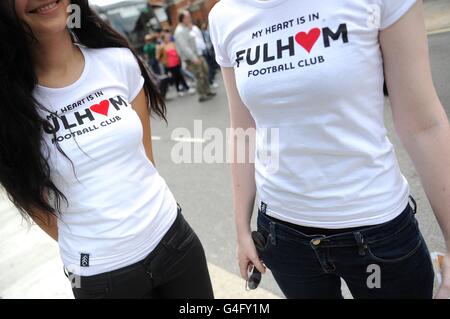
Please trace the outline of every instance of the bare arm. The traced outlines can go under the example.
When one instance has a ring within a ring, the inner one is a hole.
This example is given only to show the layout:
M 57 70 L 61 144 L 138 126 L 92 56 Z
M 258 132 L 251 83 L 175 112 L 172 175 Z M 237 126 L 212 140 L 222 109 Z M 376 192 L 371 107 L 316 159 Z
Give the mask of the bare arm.
M 147 105 L 147 99 L 143 88 L 138 95 L 131 104 L 134 109 L 138 115 L 141 121 L 143 129 L 143 143 L 148 159 L 154 164 L 155 164 L 154 160 L 152 147 L 151 130 L 150 118 Z
M 421 179 L 423 186 L 443 233 L 448 251 L 450 250 L 450 126 L 445 112 L 433 85 L 430 67 L 426 33 L 424 23 L 422 2 L 418 1 L 416 5 L 397 23 L 380 33 L 380 40 L 384 58 L 386 80 L 390 96 L 395 127 L 400 138 L 410 156 Z M 447 254 L 444 270 L 444 281 L 437 297 L 450 298 L 450 258 Z
M 251 147 L 252 143 L 247 139 L 237 138 L 235 134 L 232 142 L 233 158 L 232 169 L 233 191 L 233 203 L 238 241 L 238 259 L 242 277 L 247 279 L 247 270 L 250 263 L 256 266 L 262 273 L 266 270 L 259 260 L 251 236 L 250 223 L 253 210 L 256 193 L 254 162 L 247 158 L 244 163 L 239 163 L 237 158 L 238 150 L 245 150 L 245 154 L 255 154 Z M 255 121 L 242 101 L 237 90 L 234 69 L 232 68 L 222 68 L 223 75 L 229 104 L 231 123 L 231 129 L 241 129 L 246 130 L 251 128 L 254 133 L 255 125 Z M 243 148 L 239 143 L 245 143 Z M 249 138 L 255 138 L 254 135 Z
M 31 217 L 34 222 L 48 235 L 53 239 L 58 242 L 58 238 L 57 217 L 54 215 L 50 215 L 50 214 L 37 209 L 34 209 L 30 214 Z

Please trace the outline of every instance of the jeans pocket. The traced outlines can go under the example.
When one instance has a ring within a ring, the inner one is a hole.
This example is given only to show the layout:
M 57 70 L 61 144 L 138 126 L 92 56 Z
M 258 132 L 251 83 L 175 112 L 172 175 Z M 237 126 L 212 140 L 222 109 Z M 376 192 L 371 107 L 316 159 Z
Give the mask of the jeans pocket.
M 170 233 L 169 235 L 164 237 L 162 241 L 163 246 L 168 250 L 178 252 L 182 252 L 188 249 L 196 236 L 195 232 L 192 229 L 180 214 L 180 219 L 175 222 L 178 223 L 174 225 L 174 228 L 169 231 Z
M 270 243 L 272 242 L 270 233 L 265 229 L 261 227 L 258 227 L 257 230 L 263 237 L 264 239 L 264 245 L 261 247 L 257 248 L 258 253 L 263 253 L 268 251 L 271 246 L 274 246 Z
M 368 255 L 376 262 L 389 263 L 396 263 L 404 261 L 416 254 L 423 245 L 423 238 L 421 235 L 413 216 L 411 222 L 400 232 L 394 235 L 387 234 L 386 238 L 378 240 L 367 244 Z
M 270 222 L 262 216 L 260 212 L 258 212 L 257 225 L 257 231 L 263 236 L 264 240 L 264 246 L 257 250 L 261 253 L 267 252 L 273 245 L 272 242 L 272 235 L 269 230 L 270 228 Z

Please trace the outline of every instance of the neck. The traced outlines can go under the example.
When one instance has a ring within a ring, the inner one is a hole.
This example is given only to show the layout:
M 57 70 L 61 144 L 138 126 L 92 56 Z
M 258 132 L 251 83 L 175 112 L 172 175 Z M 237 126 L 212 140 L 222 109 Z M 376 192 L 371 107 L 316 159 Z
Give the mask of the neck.
M 38 38 L 38 41 L 32 46 L 32 55 L 36 73 L 38 78 L 46 78 L 46 75 L 57 73 L 58 74 L 66 73 L 70 68 L 74 61 L 78 61 L 80 57 L 81 53 L 77 47 L 72 42 L 69 32 L 65 31 L 45 38 Z

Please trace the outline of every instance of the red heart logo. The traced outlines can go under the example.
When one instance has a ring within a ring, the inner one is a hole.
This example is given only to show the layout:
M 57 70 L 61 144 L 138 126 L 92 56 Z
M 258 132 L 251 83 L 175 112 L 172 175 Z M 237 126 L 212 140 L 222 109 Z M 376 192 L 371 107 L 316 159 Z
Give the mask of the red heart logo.
M 103 115 L 106 116 L 108 115 L 109 105 L 110 104 L 109 100 L 103 100 L 98 104 L 92 105 L 90 108 L 92 111 Z
M 299 45 L 300 44 L 309 54 L 317 41 L 322 31 L 318 28 L 312 28 L 308 33 L 304 32 L 300 32 L 296 34 L 295 39 Z

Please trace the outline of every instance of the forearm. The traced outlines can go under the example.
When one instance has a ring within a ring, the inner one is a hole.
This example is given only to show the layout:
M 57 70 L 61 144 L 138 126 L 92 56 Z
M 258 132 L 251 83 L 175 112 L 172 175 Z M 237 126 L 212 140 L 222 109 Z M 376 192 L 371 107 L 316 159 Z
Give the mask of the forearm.
M 238 239 L 243 238 L 250 235 L 250 223 L 252 215 L 256 193 L 255 172 L 255 155 L 256 125 L 254 120 L 249 111 L 243 103 L 238 92 L 233 68 L 222 68 L 223 75 L 229 103 L 230 115 L 232 132 L 230 140 L 233 157 L 232 168 L 233 192 L 233 203 L 235 215 L 235 220 Z
M 254 164 L 250 163 L 241 163 L 243 164 L 234 163 L 232 166 L 233 190 L 233 203 L 235 215 L 235 221 L 238 238 L 245 236 L 250 234 L 250 223 L 252 215 L 256 193 Z
M 448 249 L 450 249 L 450 150 L 450 129 L 447 118 L 443 118 L 435 125 L 419 132 L 400 137 L 409 154 L 419 175 L 425 191 L 434 213 L 442 230 Z
M 232 167 L 233 189 L 233 202 L 235 214 L 235 220 L 238 239 L 250 235 L 251 231 L 250 226 L 256 195 L 255 168 L 255 163 L 256 130 L 254 123 L 246 112 L 238 113 L 232 114 L 232 124 L 233 129 L 232 140 L 233 160 Z

